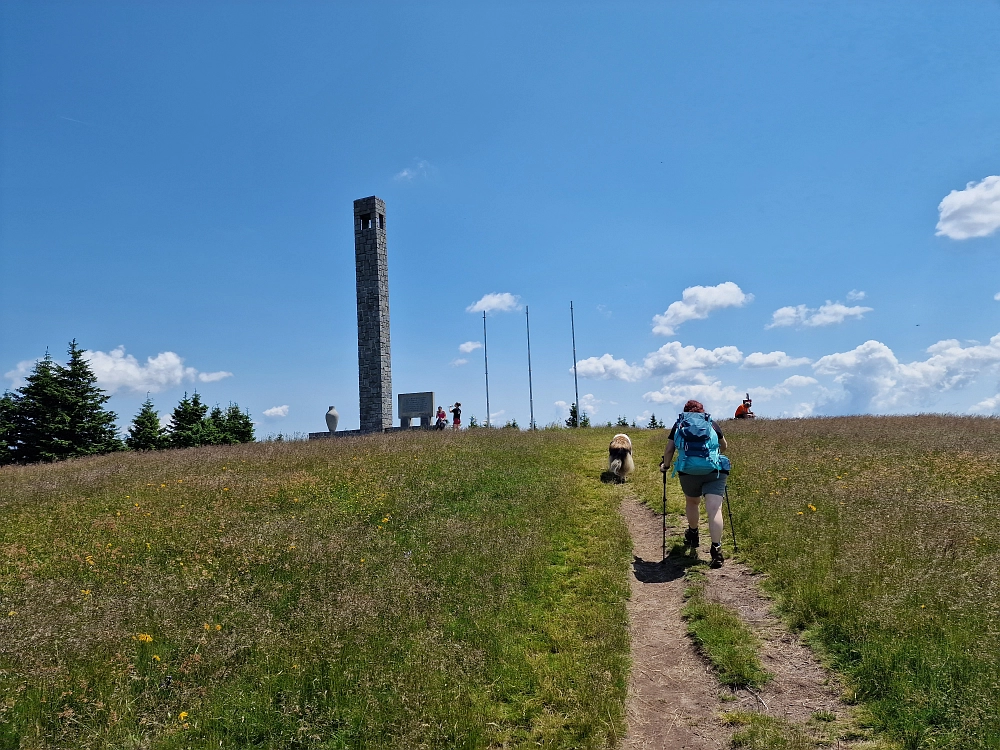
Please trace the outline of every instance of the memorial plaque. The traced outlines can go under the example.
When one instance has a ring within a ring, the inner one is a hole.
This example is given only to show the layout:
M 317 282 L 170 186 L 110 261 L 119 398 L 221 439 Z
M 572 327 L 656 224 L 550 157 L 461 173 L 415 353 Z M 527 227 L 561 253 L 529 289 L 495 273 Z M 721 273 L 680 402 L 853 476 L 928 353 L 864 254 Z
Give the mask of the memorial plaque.
M 418 393 L 402 393 L 397 395 L 397 409 L 402 427 L 409 427 L 411 418 L 421 418 L 421 427 L 428 427 L 432 425 L 435 411 L 434 392 L 420 392 Z

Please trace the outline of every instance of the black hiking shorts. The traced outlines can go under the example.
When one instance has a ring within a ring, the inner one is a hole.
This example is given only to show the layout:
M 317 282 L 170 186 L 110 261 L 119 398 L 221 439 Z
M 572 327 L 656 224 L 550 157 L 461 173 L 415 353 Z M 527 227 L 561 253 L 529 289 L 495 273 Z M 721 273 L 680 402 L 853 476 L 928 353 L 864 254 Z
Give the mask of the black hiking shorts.
M 678 477 L 682 491 L 688 497 L 701 497 L 705 495 L 713 495 L 724 496 L 729 472 L 713 472 L 706 475 L 698 475 L 678 473 Z

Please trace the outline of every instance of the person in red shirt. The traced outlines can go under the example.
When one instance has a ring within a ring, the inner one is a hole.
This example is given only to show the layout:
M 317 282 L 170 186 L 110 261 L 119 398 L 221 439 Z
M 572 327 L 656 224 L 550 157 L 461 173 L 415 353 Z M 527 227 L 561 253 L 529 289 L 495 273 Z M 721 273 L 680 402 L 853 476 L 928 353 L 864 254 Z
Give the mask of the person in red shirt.
M 755 418 L 755 414 L 751 410 L 752 402 L 748 394 L 741 404 L 737 409 L 735 413 L 735 419 L 750 419 Z

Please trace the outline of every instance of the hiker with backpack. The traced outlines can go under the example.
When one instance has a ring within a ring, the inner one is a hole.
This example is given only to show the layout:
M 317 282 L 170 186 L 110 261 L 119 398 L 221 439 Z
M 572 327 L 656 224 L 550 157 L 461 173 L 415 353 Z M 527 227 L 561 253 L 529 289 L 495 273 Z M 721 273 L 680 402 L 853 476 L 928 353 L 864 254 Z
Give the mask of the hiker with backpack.
M 722 506 L 730 467 L 729 459 L 720 453 L 728 448 L 721 429 L 704 410 L 703 404 L 689 399 L 670 432 L 660 469 L 665 474 L 677 452 L 673 475 L 677 475 L 686 500 L 686 514 L 688 525 L 684 538 L 685 547 L 695 551 L 699 548 L 699 510 L 701 498 L 704 497 L 711 539 L 710 555 L 712 568 L 720 567 L 724 561 L 721 543 L 723 532 Z

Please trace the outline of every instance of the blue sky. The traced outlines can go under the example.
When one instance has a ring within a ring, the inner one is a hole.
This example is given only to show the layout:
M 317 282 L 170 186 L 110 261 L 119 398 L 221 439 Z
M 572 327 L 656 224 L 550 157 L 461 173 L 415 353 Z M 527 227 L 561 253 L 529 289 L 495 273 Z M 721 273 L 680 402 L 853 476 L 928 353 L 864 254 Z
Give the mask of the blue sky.
M 149 390 L 161 413 L 194 388 L 210 403 L 236 402 L 250 410 L 261 433 L 321 431 L 327 406 L 337 405 L 344 429 L 358 426 L 352 200 L 375 194 L 387 202 L 394 391 L 434 390 L 441 404 L 462 401 L 466 416 L 486 417 L 481 348 L 460 352 L 462 343 L 482 341 L 482 316 L 467 310 L 490 293 L 512 309 L 488 314 L 493 420 L 529 421 L 523 305 L 531 307 L 535 414 L 541 424 L 562 418 L 573 395 L 569 302 L 575 305 L 581 399 L 596 421 L 674 414 L 689 396 L 718 414 L 730 413 L 749 389 L 758 415 L 932 412 L 1000 413 L 1000 5 L 993 3 L 609 3 L 605 4 L 57 3 L 7 3 L 0 6 L 0 310 L 0 369 L 9 388 L 46 348 L 60 357 L 72 337 L 87 349 L 124 427 Z

